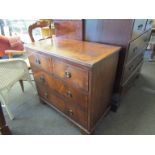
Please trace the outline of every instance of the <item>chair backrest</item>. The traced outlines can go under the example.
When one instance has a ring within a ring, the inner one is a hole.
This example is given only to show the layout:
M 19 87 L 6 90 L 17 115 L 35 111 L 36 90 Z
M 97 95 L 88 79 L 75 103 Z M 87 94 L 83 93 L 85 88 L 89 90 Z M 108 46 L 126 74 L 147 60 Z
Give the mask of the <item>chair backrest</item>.
M 29 36 L 32 42 L 36 42 L 35 41 L 33 34 L 33 30 L 37 28 L 41 28 L 42 35 L 43 39 L 49 38 L 52 37 L 53 33 L 54 35 L 54 28 L 52 26 L 53 20 L 51 19 L 42 19 L 44 20 L 40 20 L 29 26 L 28 30 Z

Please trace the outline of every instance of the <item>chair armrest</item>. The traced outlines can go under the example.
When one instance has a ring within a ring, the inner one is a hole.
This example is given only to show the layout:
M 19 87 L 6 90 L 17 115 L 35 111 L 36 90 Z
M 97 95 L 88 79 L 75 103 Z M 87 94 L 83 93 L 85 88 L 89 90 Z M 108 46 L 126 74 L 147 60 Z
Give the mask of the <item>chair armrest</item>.
M 24 69 L 26 71 L 28 71 L 28 68 L 26 62 L 22 59 L 3 59 L 5 60 L 0 60 L 0 69 L 1 67 L 1 66 L 5 66 L 7 68 Z

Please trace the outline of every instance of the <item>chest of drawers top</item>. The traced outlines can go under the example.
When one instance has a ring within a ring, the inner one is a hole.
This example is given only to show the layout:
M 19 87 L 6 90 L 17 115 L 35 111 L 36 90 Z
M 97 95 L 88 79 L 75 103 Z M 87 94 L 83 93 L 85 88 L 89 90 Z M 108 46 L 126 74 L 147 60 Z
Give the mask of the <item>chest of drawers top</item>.
M 31 52 L 33 50 L 39 52 L 40 52 L 61 58 L 63 58 L 70 61 L 76 62 L 82 65 L 89 67 L 93 66 L 96 63 L 111 55 L 120 50 L 120 47 L 102 44 L 86 42 L 82 41 L 75 40 L 71 40 L 58 38 L 53 38 L 55 39 L 48 39 L 40 41 L 25 45 L 26 50 Z

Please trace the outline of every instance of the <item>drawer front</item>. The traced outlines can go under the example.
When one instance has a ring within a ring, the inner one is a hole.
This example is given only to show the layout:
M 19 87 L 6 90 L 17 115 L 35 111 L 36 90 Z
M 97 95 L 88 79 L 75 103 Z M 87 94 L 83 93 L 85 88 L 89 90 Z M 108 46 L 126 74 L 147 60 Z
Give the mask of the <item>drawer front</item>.
M 51 64 L 52 58 L 51 60 L 50 56 L 42 54 L 34 53 L 33 53 L 29 56 L 29 60 L 31 64 L 32 65 L 30 66 L 35 65 L 49 72 L 53 71 L 52 70 L 52 66 Z
M 127 80 L 122 84 L 121 83 L 122 87 L 122 92 L 126 92 L 127 89 L 130 88 L 134 81 L 134 80 L 138 75 L 140 71 L 143 64 L 143 61 L 140 63 L 139 64 L 136 68 L 132 73 L 133 74 L 129 74 L 131 75 L 127 78 L 129 79 L 125 79 Z
M 67 84 L 75 86 L 76 88 L 80 88 L 86 91 L 88 91 L 88 71 L 72 65 L 68 64 L 57 59 L 53 59 L 52 64 L 53 62 L 53 74 L 59 77 L 64 80 Z
M 124 71 L 123 78 L 122 82 L 126 81 L 127 79 L 137 67 L 143 60 L 143 54 L 138 55 L 133 61 L 132 61 L 127 65 L 125 66 Z
M 132 40 L 136 38 L 142 34 L 144 32 L 146 24 L 147 19 L 136 19 L 134 22 L 133 30 L 132 39 Z
M 135 40 L 131 42 L 130 43 L 129 48 L 126 59 L 125 63 L 127 64 L 128 63 L 138 55 L 139 55 L 139 54 L 144 52 L 144 47 L 146 46 L 145 39 L 144 35 L 141 36 Z
M 148 19 L 147 21 L 145 30 L 148 30 L 152 28 L 153 23 L 153 19 Z
M 41 86 L 38 84 L 37 83 L 37 88 L 39 96 L 41 97 L 48 102 L 48 103 L 53 105 L 61 111 L 64 112 L 66 111 L 66 105 L 63 100 L 62 100 L 58 97 L 51 91 L 46 87 Z
M 87 108 L 87 104 L 88 96 L 79 91 L 74 88 L 70 87 L 66 85 L 65 85 L 63 81 L 56 78 L 51 75 L 48 74 L 43 71 L 33 67 L 33 73 L 35 81 L 41 85 L 45 86 L 43 87 L 48 87 L 53 90 L 57 92 L 60 96 L 62 96 L 68 100 L 76 104 L 78 104 L 79 107 L 83 108 Z
M 87 109 L 83 109 L 83 110 L 73 104 L 68 103 L 66 109 L 66 114 L 72 119 L 84 127 L 87 128 L 88 124 L 87 126 L 88 122 L 88 116 Z
M 72 119 L 79 124 L 86 128 L 87 128 L 87 109 L 80 109 L 77 105 L 73 104 L 70 103 L 65 101 L 61 98 L 56 95 L 49 89 L 45 87 L 41 86 L 38 83 L 37 87 L 39 96 L 41 97 L 48 102 L 48 103 L 52 105 L 61 111 Z

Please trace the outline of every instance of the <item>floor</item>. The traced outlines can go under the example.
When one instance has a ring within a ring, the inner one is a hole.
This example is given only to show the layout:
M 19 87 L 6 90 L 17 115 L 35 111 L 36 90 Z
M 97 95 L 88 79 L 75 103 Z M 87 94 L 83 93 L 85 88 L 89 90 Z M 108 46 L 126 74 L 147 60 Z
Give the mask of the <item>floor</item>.
M 149 62 L 145 61 L 141 71 L 140 77 L 136 81 L 133 87 L 130 89 L 121 102 L 121 106 L 116 113 L 111 112 L 103 119 L 98 127 L 95 132 L 95 134 L 102 135 L 120 135 L 125 134 L 129 135 L 142 134 L 155 134 L 155 62 Z M 25 81 L 25 93 L 22 92 L 18 83 L 12 88 L 10 95 L 10 107 L 15 116 L 15 120 L 10 120 L 4 109 L 4 111 L 6 118 L 7 123 L 12 131 L 14 135 L 59 135 L 77 135 L 81 134 L 79 129 L 76 127 L 69 121 L 62 116 L 57 112 L 48 106 L 40 103 L 37 95 Z M 147 60 L 147 53 L 146 58 Z

